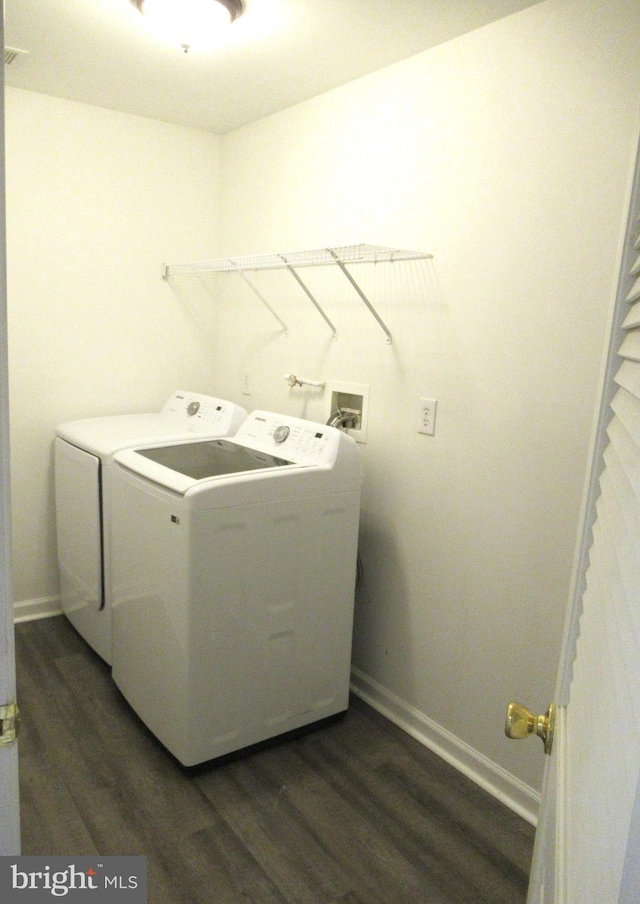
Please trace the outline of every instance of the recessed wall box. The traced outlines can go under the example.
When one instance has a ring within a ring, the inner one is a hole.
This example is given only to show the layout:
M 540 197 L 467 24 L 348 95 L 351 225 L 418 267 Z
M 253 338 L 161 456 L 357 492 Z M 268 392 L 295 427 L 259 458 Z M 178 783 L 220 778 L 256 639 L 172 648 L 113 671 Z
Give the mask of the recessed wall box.
M 358 442 L 363 443 L 367 442 L 369 394 L 370 387 L 368 385 L 336 381 L 327 381 L 329 409 L 326 416 L 328 421 L 337 411 L 341 412 L 345 419 L 343 429 Z

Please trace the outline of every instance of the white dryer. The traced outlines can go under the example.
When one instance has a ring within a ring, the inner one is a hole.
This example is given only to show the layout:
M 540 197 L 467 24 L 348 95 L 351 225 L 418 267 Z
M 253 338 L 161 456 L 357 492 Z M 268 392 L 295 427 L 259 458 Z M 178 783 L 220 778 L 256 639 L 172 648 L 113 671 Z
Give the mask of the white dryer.
M 105 661 L 111 665 L 111 505 L 110 478 L 114 453 L 127 446 L 199 436 L 224 436 L 233 434 L 248 414 L 245 410 L 228 401 L 192 392 L 175 391 L 160 412 L 91 418 L 64 423 L 57 427 L 55 442 L 55 480 L 57 553 L 60 576 L 62 609 L 77 630 Z
M 346 710 L 348 702 L 361 483 L 359 456 L 355 440 L 336 428 L 257 410 L 248 417 L 233 439 L 185 442 L 117 452 L 113 476 L 114 660 L 112 674 L 122 693 L 152 732 L 184 766 L 192 766 Z

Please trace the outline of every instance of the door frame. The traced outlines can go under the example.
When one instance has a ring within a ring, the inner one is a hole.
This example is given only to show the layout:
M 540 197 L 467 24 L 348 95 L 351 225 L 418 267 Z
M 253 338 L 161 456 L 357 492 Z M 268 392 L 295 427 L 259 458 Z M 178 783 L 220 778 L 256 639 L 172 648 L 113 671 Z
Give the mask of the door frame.
M 16 703 L 16 689 L 13 602 L 11 575 L 11 548 L 9 438 L 7 294 L 6 261 L 5 145 L 4 136 L 4 69 L 0 77 L 0 645 L 0 704 Z M 0 855 L 16 855 L 20 853 L 20 833 L 18 779 L 18 744 L 15 742 L 0 748 L 0 792 L 2 796 L 2 817 L 0 821 Z M 4 41 L 4 1 L 0 0 L 0 35 Z

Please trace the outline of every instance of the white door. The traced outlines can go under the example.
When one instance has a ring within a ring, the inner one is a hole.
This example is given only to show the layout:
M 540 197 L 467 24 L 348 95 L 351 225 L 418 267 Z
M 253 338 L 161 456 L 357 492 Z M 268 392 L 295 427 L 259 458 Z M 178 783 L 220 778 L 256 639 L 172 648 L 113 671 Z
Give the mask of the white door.
M 583 538 L 575 570 L 573 602 L 568 615 L 556 691 L 558 717 L 552 753 L 548 759 L 527 904 L 636 904 L 640 899 L 640 166 L 637 160 L 616 302 L 590 481 L 585 497 Z
M 14 648 L 13 603 L 11 585 L 9 463 L 9 448 L 6 287 L 5 193 L 4 160 L 4 71 L 0 77 L 0 432 L 0 706 L 16 702 L 16 690 Z M 14 855 L 20 853 L 18 783 L 18 758 L 16 742 L 0 746 L 0 855 Z M 3 36 L 4 4 L 0 1 L 0 36 Z

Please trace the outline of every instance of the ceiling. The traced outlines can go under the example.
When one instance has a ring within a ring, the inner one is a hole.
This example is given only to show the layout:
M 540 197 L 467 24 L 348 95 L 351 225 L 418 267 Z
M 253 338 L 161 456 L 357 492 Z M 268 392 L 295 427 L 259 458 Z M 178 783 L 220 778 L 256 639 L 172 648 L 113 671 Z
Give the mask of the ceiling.
M 29 52 L 5 68 L 5 84 L 72 100 L 217 133 L 225 133 L 528 7 L 542 0 L 245 0 L 245 12 L 229 29 L 223 42 L 212 53 L 187 53 L 165 44 L 148 32 L 146 20 L 128 0 L 5 0 L 5 46 Z

